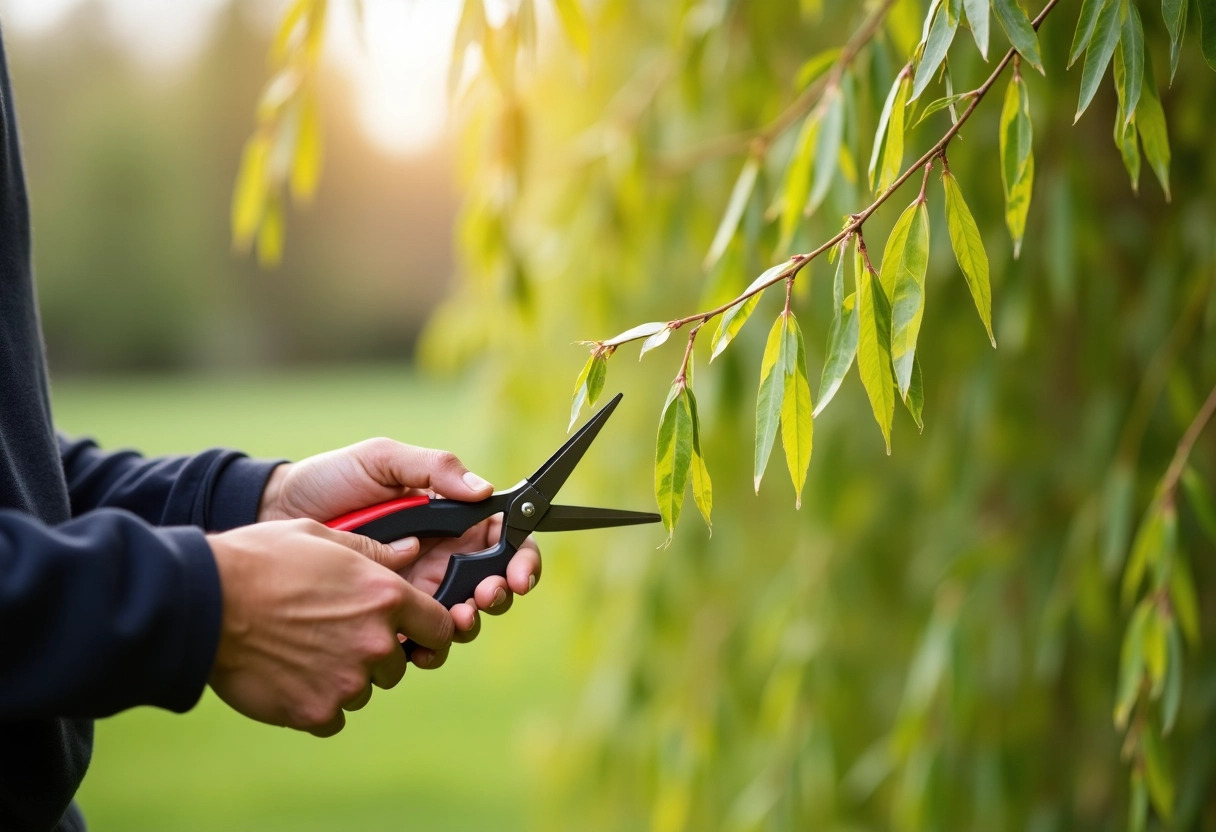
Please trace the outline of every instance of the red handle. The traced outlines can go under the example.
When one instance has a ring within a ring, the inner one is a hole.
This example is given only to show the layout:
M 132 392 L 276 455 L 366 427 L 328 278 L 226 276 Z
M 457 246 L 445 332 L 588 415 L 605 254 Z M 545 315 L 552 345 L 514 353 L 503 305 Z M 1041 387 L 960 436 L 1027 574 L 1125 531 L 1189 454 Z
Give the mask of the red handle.
M 412 496 L 389 501 L 354 511 L 328 521 L 325 525 L 333 529 L 344 531 L 351 531 L 373 521 L 402 510 L 426 505 L 430 502 L 430 498 L 426 496 Z

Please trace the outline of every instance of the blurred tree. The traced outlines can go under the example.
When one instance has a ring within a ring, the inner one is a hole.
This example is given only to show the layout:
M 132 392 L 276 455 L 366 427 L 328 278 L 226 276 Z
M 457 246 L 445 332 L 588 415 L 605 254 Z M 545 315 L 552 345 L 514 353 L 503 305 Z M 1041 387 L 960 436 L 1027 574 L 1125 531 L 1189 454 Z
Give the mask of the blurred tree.
M 602 335 L 576 385 L 575 410 L 604 387 L 605 361 L 632 339 L 656 348 L 677 328 L 720 327 L 713 339 L 673 339 L 677 381 L 662 405 L 671 366 L 612 367 L 642 399 L 598 486 L 640 495 L 643 470 L 656 461 L 656 493 L 673 529 L 687 481 L 708 520 L 712 471 L 717 519 L 712 540 L 684 528 L 661 554 L 626 551 L 577 568 L 588 613 L 578 655 L 588 688 L 552 753 L 554 827 L 592 829 L 1190 829 L 1216 826 L 1216 662 L 1213 658 L 1216 515 L 1207 485 L 1216 469 L 1212 436 L 1201 432 L 1216 405 L 1216 313 L 1213 186 L 1216 174 L 1207 121 L 1216 64 L 1216 3 L 1200 0 L 1185 37 L 1189 0 L 1091 0 L 1033 8 L 1039 32 L 1016 0 L 743 3 L 724 0 L 493 3 L 467 0 L 455 43 L 453 86 L 463 114 L 462 290 L 432 319 L 425 355 L 447 366 L 475 357 L 517 418 L 558 407 L 578 364 L 566 351 L 536 348 Z M 783 485 L 759 480 L 778 431 L 803 510 L 792 512 Z M 816 454 L 810 463 L 809 366 L 824 364 Z M 742 326 L 748 315 L 778 319 L 765 345 L 764 325 Z M 662 412 L 656 452 L 650 457 L 653 414 Z M 1141 158 L 1161 188 L 1140 186 Z M 863 384 L 838 384 L 855 362 Z

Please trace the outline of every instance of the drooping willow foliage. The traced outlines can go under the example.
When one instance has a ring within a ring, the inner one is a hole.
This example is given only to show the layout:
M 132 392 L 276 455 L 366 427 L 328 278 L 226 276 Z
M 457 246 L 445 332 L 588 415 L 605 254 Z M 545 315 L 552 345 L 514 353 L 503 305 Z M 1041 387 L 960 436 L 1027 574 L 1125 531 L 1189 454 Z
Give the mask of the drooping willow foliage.
M 577 366 L 565 345 L 580 340 L 592 351 L 576 380 L 572 422 L 612 378 L 630 390 L 634 423 L 602 471 L 602 492 L 644 493 L 649 465 L 670 548 L 614 554 L 576 567 L 587 621 L 573 643 L 587 686 L 551 753 L 553 826 L 595 829 L 1191 829 L 1216 824 L 1216 664 L 1211 653 L 1216 595 L 1213 437 L 1203 432 L 1216 406 L 1216 214 L 1210 108 L 1216 85 L 1216 1 L 1084 0 L 1024 8 L 1015 0 L 560 2 L 464 2 L 451 79 L 462 127 L 462 289 L 434 319 L 425 348 L 433 364 L 479 361 L 503 405 L 527 414 L 558 405 Z M 779 434 L 800 512 L 763 475 Z M 307 44 L 307 20 L 325 4 L 300 0 L 286 18 L 284 43 Z M 675 529 L 688 487 L 714 537 Z M 265 193 L 281 191 L 291 168 L 265 168 Z M 635 340 L 646 361 L 625 369 L 618 361 Z M 1159 186 L 1139 194 L 1144 162 Z

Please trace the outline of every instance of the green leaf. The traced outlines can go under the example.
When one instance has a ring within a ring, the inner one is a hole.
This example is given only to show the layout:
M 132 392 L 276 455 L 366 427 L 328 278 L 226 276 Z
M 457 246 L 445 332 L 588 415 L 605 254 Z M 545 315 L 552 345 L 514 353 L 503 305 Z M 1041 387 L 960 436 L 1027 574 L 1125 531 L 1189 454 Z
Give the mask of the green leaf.
M 915 101 L 921 94 L 936 74 L 946 56 L 957 30 L 957 19 L 952 20 L 945 7 L 938 10 L 930 28 L 923 52 L 917 65 L 912 85 L 912 91 L 909 101 Z
M 869 183 L 871 190 L 875 190 L 876 176 L 880 157 L 886 142 L 886 138 L 897 98 L 906 81 L 906 75 L 901 72 L 892 84 L 881 110 L 873 142 L 870 160 L 867 170 Z
M 706 270 L 712 269 L 719 260 L 734 236 L 754 188 L 761 165 L 760 158 L 753 156 L 747 159 L 735 183 L 726 208 L 703 264 Z
M 989 32 L 989 0 L 963 0 L 966 16 L 978 49 L 983 59 L 987 62 L 988 56 Z
M 1043 74 L 1045 74 L 1036 32 L 1025 12 L 1016 0 L 993 0 L 993 6 L 998 20 L 1012 45 L 1026 62 Z
M 758 292 L 745 300 L 732 306 L 723 313 L 711 342 L 711 363 L 731 343 L 751 315 L 759 301 L 762 292 Z M 772 280 L 792 265 L 791 261 L 787 261 L 765 271 L 750 284 L 742 294 L 750 292 Z
M 1013 241 L 1015 259 L 1019 256 L 1031 199 L 1034 173 L 1032 146 L 1033 134 L 1029 111 L 1029 101 L 1024 80 L 1015 75 L 1007 88 L 1000 119 L 1000 152 L 1002 159 L 1002 179 L 1004 187 L 1006 223 Z
M 810 186 L 811 167 L 815 152 L 820 128 L 820 109 L 816 108 L 808 115 L 802 125 L 793 154 L 788 165 L 782 189 L 780 223 L 780 239 L 778 250 L 784 253 L 789 249 L 806 204 Z
M 1121 730 L 1126 728 L 1128 719 L 1139 694 L 1144 666 L 1143 635 L 1151 609 L 1151 602 L 1146 598 L 1136 608 L 1125 632 L 1121 650 L 1114 721 L 1117 728 Z
M 929 223 L 926 203 L 918 198 L 904 212 L 896 223 L 887 241 L 880 270 L 880 278 L 885 293 L 892 299 L 891 326 L 891 355 L 896 379 L 901 394 L 906 396 L 910 382 L 916 345 L 924 309 L 924 287 L 929 251 Z
M 641 346 L 639 354 L 639 361 L 649 351 L 661 345 L 667 341 L 672 331 L 669 327 L 664 328 L 646 338 Z
M 1078 121 L 1092 100 L 1118 43 L 1121 26 L 1121 18 L 1126 0 L 1107 0 L 1099 15 L 1094 35 L 1087 50 L 1082 75 L 1079 101 L 1073 123 Z
M 1107 575 L 1113 575 L 1125 558 L 1128 539 L 1131 531 L 1132 505 L 1134 494 L 1134 472 L 1126 462 L 1117 462 L 1106 481 L 1103 491 L 1103 544 L 1102 566 Z
M 1067 68 L 1070 68 L 1085 51 L 1089 44 L 1096 26 L 1098 15 L 1104 4 L 1104 0 L 1082 0 L 1080 14 L 1070 50 Z
M 1162 13 L 1171 42 L 1170 51 L 1170 85 L 1172 83 L 1178 64 L 1187 21 L 1188 0 L 1162 0 Z
M 1123 22 L 1119 45 L 1119 53 L 1122 59 L 1123 73 L 1116 73 L 1116 84 L 1124 114 L 1124 122 L 1130 125 L 1139 101 L 1142 89 L 1144 54 L 1144 36 L 1142 24 L 1137 8 L 1134 3 L 1128 6 L 1127 14 Z
M 978 227 L 964 199 L 957 181 L 949 170 L 945 170 L 942 177 L 945 193 L 945 206 L 949 236 L 956 259 L 963 273 L 981 319 L 994 348 L 996 344 L 991 322 L 991 292 L 988 260 Z
M 1123 162 L 1128 172 L 1133 192 L 1137 194 L 1141 164 L 1140 150 L 1134 116 L 1126 117 L 1123 102 L 1126 87 L 1124 61 L 1121 49 L 1115 53 L 1113 64 L 1116 89 L 1119 93 L 1119 107 L 1113 130 L 1113 137 L 1116 145 L 1120 151 Z
M 573 428 L 584 405 L 593 406 L 604 386 L 606 375 L 607 356 L 606 351 L 596 348 L 577 378 L 568 431 Z
M 913 361 L 911 380 L 907 393 L 903 398 L 903 402 L 919 431 L 923 433 L 923 407 L 924 403 L 923 384 L 923 376 L 918 356 Z
M 1158 97 L 1149 53 L 1145 52 L 1145 81 L 1136 117 L 1136 124 L 1145 155 L 1158 180 L 1162 187 L 1167 202 L 1172 199 L 1169 185 L 1170 151 L 1168 133 L 1164 113 Z
M 810 194 L 803 213 L 808 216 L 815 212 L 827 194 L 836 170 L 842 142 L 844 122 L 844 107 L 843 96 L 839 87 L 833 86 L 826 91 L 820 106 L 822 113 L 821 124 L 816 145 L 813 182 Z
M 1175 789 L 1166 754 L 1152 726 L 1147 724 L 1141 734 L 1144 762 L 1145 777 L 1149 796 L 1156 811 L 1165 821 L 1172 819 Z
M 843 270 L 845 257 L 843 253 L 838 257 L 833 289 L 833 318 L 828 337 L 828 350 L 821 377 L 819 399 L 811 416 L 818 416 L 835 395 L 853 362 L 858 347 L 858 317 L 856 307 L 856 292 L 843 299 Z
M 796 508 L 800 508 L 802 491 L 805 483 L 812 450 L 813 432 L 812 403 L 809 385 L 803 336 L 794 314 L 784 316 L 783 348 L 787 356 L 781 412 L 781 434 L 787 464 L 796 493 Z
M 1147 569 L 1161 556 L 1165 546 L 1165 519 L 1160 502 L 1155 501 L 1149 507 L 1133 542 L 1132 552 L 1123 576 L 1121 596 L 1124 604 L 1129 605 L 1136 598 Z
M 589 29 L 578 0 L 553 0 L 566 36 L 569 41 L 584 58 L 590 53 L 590 40 Z M 480 0 L 474 0 L 480 5 Z
M 667 322 L 655 321 L 637 325 L 603 342 L 603 346 L 613 347 L 641 338 L 647 338 L 668 328 Z
M 961 101 L 971 97 L 973 93 L 969 91 L 964 93 L 952 94 L 935 100 L 926 106 L 914 124 L 913 128 L 917 127 L 929 116 L 944 109 L 953 107 Z
M 662 413 L 656 446 L 655 469 L 655 493 L 662 521 L 670 542 L 681 512 L 685 490 L 692 462 L 693 426 L 689 398 L 684 394 L 686 387 L 681 379 L 672 385 Z
M 774 323 L 768 336 L 762 359 L 759 390 L 757 401 L 754 467 L 754 485 L 757 493 L 778 430 L 787 377 L 787 366 L 790 360 L 786 350 L 785 335 L 785 316 L 783 312 Z
M 1178 627 L 1170 625 L 1167 632 L 1167 656 L 1166 675 L 1162 698 L 1162 735 L 1167 735 L 1171 732 L 1176 720 L 1180 705 L 1183 674 L 1184 653 Z
M 1201 45 L 1203 54 L 1207 63 L 1212 69 L 1216 70 L 1216 0 L 1197 0 L 1197 4 L 1201 22 Z
M 1193 645 L 1198 646 L 1200 639 L 1200 620 L 1198 602 L 1193 576 L 1188 562 L 1182 556 L 1175 556 L 1171 565 L 1169 580 L 1169 594 L 1174 613 L 1183 633 Z
M 1159 698 L 1163 690 L 1166 670 L 1167 652 L 1167 629 L 1160 606 L 1155 608 L 1146 621 L 1143 637 L 1144 642 L 1145 665 L 1150 681 L 1150 698 L 1154 700 Z
M 692 426 L 692 449 L 691 474 L 694 500 L 707 526 L 712 529 L 711 519 L 712 507 L 712 485 L 702 449 L 700 439 L 699 416 L 696 400 L 691 387 L 686 386 L 684 393 L 687 397 Z
M 891 448 L 890 441 L 895 399 L 895 386 L 892 368 L 890 338 L 891 328 L 891 311 L 889 301 L 878 278 L 863 268 L 858 270 L 857 305 L 859 318 L 858 365 L 860 375 L 870 401 L 873 413 L 883 435 L 888 455 Z
M 1194 468 L 1188 465 L 1184 470 L 1181 476 L 1183 491 L 1192 510 L 1201 527 L 1208 536 L 1212 543 L 1216 545 L 1216 504 L 1209 489 Z
M 880 192 L 885 190 L 897 179 L 901 172 L 904 152 L 907 102 L 911 87 L 911 77 L 907 74 L 902 74 L 897 80 L 893 91 L 894 98 L 884 141 L 882 145 L 882 158 L 876 190 Z

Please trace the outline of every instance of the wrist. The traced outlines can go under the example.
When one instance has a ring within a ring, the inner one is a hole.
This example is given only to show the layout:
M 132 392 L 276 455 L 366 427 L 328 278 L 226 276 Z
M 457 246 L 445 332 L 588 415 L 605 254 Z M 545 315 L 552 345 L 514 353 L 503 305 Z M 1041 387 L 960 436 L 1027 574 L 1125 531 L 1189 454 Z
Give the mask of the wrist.
M 291 465 L 290 463 L 283 463 L 273 469 L 266 483 L 259 501 L 257 513 L 257 522 L 262 522 L 279 519 L 288 519 L 281 506 L 283 487 L 283 483 L 286 478 Z

